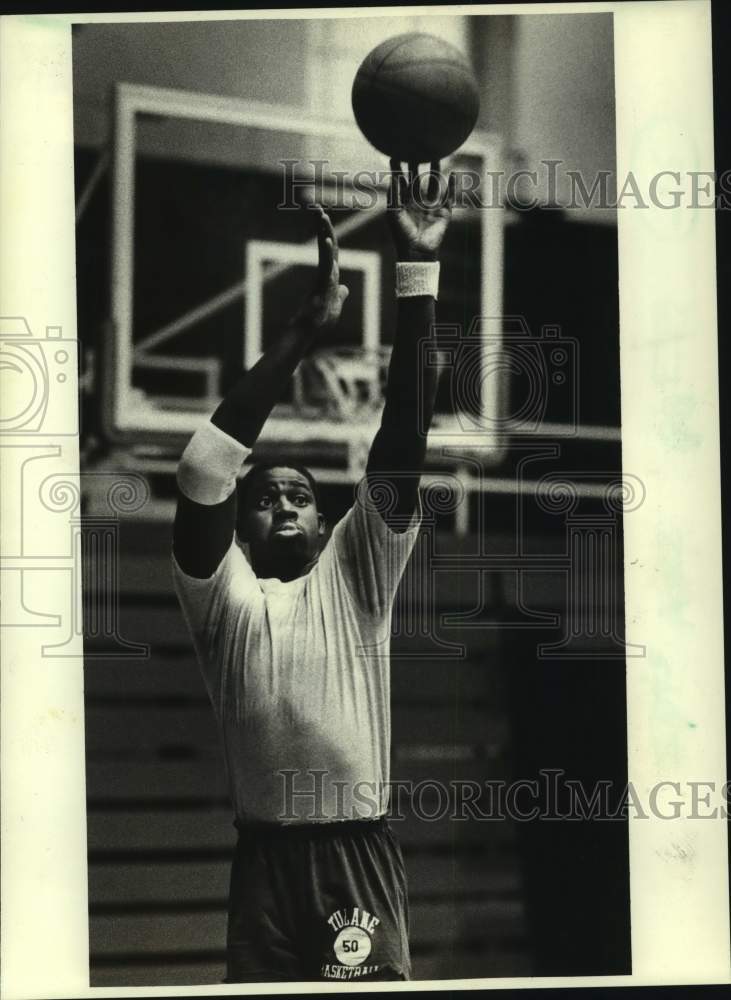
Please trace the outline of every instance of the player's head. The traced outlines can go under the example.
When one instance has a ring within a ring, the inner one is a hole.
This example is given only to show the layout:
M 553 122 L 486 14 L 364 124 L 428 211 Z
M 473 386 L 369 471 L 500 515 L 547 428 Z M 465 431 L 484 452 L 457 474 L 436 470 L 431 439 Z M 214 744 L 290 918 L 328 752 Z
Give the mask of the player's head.
M 240 539 L 248 544 L 252 565 L 257 575 L 263 577 L 277 576 L 281 579 L 293 579 L 301 575 L 318 556 L 325 531 L 325 520 L 319 509 L 319 497 L 317 483 L 308 469 L 294 464 L 256 463 L 239 482 L 237 488 L 237 533 Z

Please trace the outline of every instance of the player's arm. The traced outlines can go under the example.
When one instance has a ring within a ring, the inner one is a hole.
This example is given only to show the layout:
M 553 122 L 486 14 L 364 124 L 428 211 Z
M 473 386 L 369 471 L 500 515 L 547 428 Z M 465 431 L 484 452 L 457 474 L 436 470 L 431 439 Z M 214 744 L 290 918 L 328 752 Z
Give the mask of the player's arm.
M 425 339 L 434 336 L 435 306 L 439 265 L 439 252 L 450 218 L 454 200 L 455 180 L 453 174 L 445 184 L 438 162 L 432 163 L 425 198 L 414 197 L 419 165 L 410 163 L 408 179 L 397 161 L 391 161 L 391 202 L 388 213 L 397 253 L 397 283 L 398 309 L 396 334 L 390 362 L 382 421 L 371 447 L 366 471 L 369 482 L 386 481 L 395 497 L 395 504 L 384 515 L 387 524 L 397 531 L 404 531 L 416 506 L 419 483 L 426 453 L 426 435 L 431 422 L 437 389 L 438 373 L 436 366 L 426 364 Z
M 180 568 L 190 576 L 205 579 L 213 574 L 231 545 L 236 523 L 236 478 L 273 408 L 281 397 L 295 369 L 320 334 L 338 321 L 348 289 L 339 283 L 337 240 L 330 219 L 319 207 L 318 236 L 319 259 L 317 279 L 311 294 L 285 331 L 226 395 L 208 422 L 197 431 L 182 454 L 177 473 L 178 494 L 173 536 L 173 552 Z

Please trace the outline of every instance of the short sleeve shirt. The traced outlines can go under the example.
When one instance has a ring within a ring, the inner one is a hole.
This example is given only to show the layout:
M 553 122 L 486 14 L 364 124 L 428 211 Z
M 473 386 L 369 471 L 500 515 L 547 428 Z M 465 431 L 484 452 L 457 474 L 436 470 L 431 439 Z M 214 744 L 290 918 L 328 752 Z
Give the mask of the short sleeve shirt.
M 419 511 L 402 534 L 391 530 L 370 502 L 357 502 L 337 524 L 313 569 L 303 576 L 289 582 L 258 578 L 235 540 L 212 577 L 202 580 L 185 575 L 173 557 L 174 582 L 221 731 L 231 795 L 237 817 L 244 822 L 300 823 L 378 817 L 387 810 L 390 748 L 390 693 L 389 656 L 391 611 L 396 591 L 419 530 Z

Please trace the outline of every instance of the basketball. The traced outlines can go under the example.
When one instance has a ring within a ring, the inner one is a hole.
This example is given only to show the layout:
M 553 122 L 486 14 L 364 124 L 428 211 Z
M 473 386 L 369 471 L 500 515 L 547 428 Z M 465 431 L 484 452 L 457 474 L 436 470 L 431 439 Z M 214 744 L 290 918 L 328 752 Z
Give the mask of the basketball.
M 373 49 L 362 62 L 355 77 L 352 92 L 352 104 L 356 122 L 366 138 L 377 150 L 400 161 L 421 163 L 441 159 L 456 150 L 473 131 L 479 110 L 479 95 L 476 79 L 466 57 L 451 44 L 433 35 L 421 33 L 407 33 L 390 38 Z

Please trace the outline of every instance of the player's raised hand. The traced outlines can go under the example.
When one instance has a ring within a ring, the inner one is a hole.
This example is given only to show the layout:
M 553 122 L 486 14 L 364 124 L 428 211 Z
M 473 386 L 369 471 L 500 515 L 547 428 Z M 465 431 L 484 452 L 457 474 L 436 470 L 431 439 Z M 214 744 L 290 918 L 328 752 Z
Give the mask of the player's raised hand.
M 317 217 L 318 265 L 317 276 L 311 294 L 301 310 L 300 318 L 310 322 L 318 330 L 330 328 L 336 324 L 340 317 L 344 303 L 349 293 L 348 288 L 340 282 L 337 238 L 331 220 L 320 205 L 316 205 Z
M 437 259 L 440 247 L 449 223 L 455 199 L 456 179 L 452 172 L 447 180 L 442 174 L 438 160 L 431 163 L 426 186 L 416 163 L 410 163 L 408 177 L 404 174 L 400 162 L 391 159 L 391 185 L 388 215 L 398 257 L 402 261 L 432 261 Z

